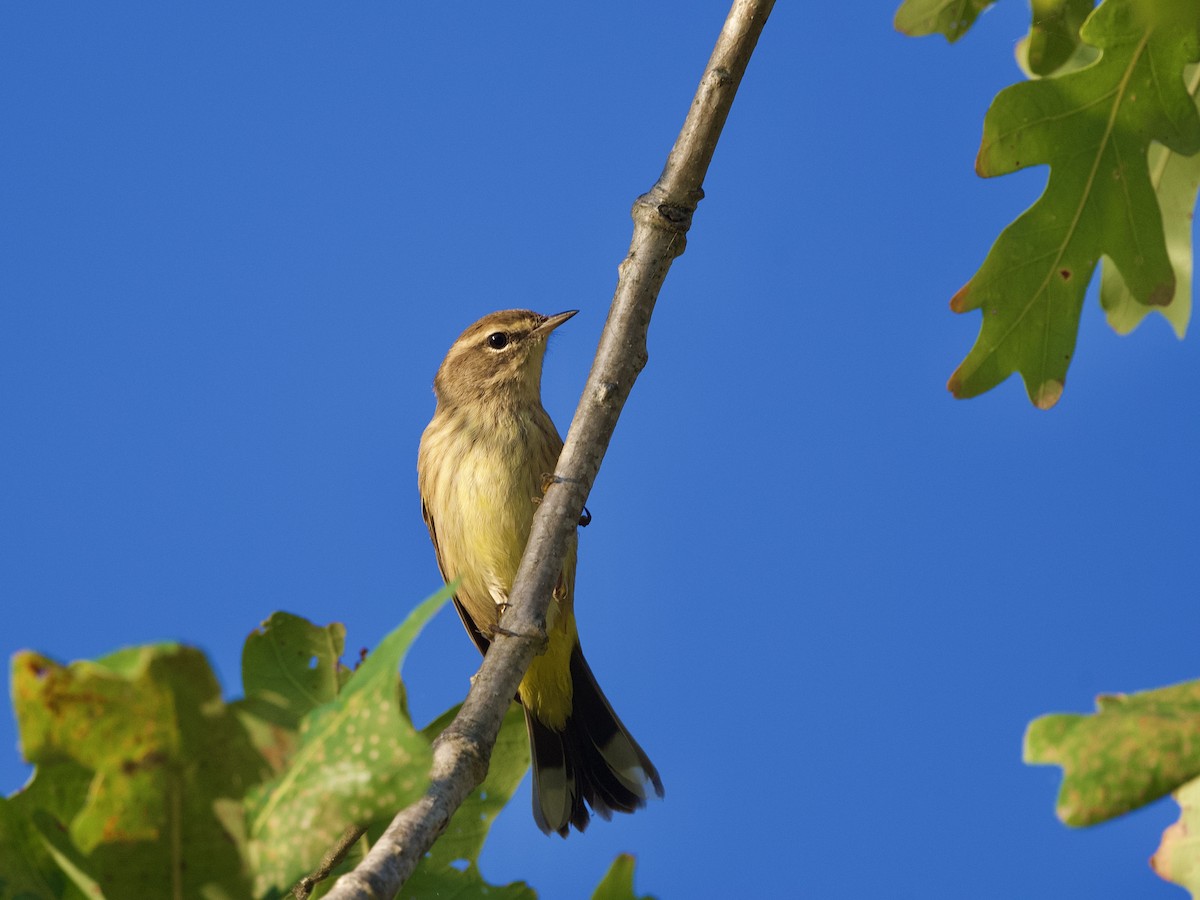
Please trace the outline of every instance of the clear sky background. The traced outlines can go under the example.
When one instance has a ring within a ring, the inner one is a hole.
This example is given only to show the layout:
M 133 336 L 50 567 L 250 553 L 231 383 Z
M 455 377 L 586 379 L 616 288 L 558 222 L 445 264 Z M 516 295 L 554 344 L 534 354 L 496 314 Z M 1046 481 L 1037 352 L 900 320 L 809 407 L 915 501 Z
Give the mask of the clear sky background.
M 947 309 L 1000 230 L 1042 191 L 1044 168 L 985 182 L 972 173 L 985 109 L 997 90 L 1020 77 L 1011 51 L 1029 21 L 1026 4 L 1004 0 L 957 45 L 895 34 L 892 4 L 779 4 L 766 29 L 716 154 L 685 254 L 672 268 L 651 326 L 649 364 L 634 390 L 588 504 L 596 519 L 582 535 L 577 599 L 585 650 L 615 706 L 663 772 L 666 800 L 562 842 L 534 829 L 526 785 L 499 819 L 481 865 L 490 881 L 527 880 L 547 898 L 585 897 L 619 851 L 638 855 L 637 888 L 666 898 L 716 896 L 1064 898 L 1183 897 L 1145 865 L 1176 808 L 1170 800 L 1100 828 L 1071 833 L 1052 816 L 1059 771 L 1021 764 L 1022 730 L 1041 712 L 1089 710 L 1096 693 L 1144 689 L 1196 677 L 1199 339 L 1178 342 L 1158 316 L 1124 339 L 1109 330 L 1091 292 L 1064 397 L 1050 413 L 1034 410 L 1017 378 L 975 401 L 953 401 L 943 383 L 974 340 L 980 318 Z M 392 3 L 6 4 L 0 12 L 0 597 L 2 654 L 33 647 L 63 661 L 98 656 L 124 645 L 176 638 L 202 646 L 235 697 L 243 638 L 277 608 L 348 627 L 348 652 L 372 646 L 440 583 L 416 495 L 415 449 L 433 408 L 432 374 L 464 326 L 493 309 L 582 310 L 551 342 L 544 403 L 564 429 L 584 381 L 631 232 L 630 205 L 658 176 L 728 7 L 724 0 L 582 4 Z M 461 698 L 479 659 L 449 608 L 421 636 L 404 672 L 419 725 Z M 9 794 L 27 779 L 10 712 L 0 717 L 0 790 Z

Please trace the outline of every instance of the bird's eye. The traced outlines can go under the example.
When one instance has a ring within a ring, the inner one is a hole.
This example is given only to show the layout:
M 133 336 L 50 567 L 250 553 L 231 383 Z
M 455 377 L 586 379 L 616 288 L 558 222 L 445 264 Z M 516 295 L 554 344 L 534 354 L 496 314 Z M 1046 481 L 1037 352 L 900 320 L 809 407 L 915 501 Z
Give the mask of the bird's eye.
M 502 349 L 508 344 L 509 340 L 507 334 L 500 332 L 496 332 L 488 335 L 487 340 L 488 346 L 496 350 Z

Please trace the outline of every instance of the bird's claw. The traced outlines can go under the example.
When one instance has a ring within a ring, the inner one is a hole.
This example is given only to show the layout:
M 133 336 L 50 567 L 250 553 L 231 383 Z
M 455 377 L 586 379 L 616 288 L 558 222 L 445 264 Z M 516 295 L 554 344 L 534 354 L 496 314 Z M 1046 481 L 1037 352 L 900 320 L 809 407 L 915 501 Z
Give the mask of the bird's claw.
M 531 639 L 535 641 L 538 648 L 536 652 L 539 655 L 543 653 L 548 645 L 548 637 L 545 630 L 540 628 L 525 632 L 515 631 L 497 625 L 492 628 L 493 636 L 498 635 L 515 638 Z

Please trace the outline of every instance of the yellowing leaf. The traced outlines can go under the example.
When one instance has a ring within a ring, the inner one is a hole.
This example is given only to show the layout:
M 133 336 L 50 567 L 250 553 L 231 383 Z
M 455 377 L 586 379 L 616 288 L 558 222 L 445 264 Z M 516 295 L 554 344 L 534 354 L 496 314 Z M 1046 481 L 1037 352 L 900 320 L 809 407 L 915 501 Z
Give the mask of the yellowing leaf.
M 200 651 L 169 644 L 126 649 L 96 662 L 77 662 L 65 667 L 33 652 L 18 653 L 13 659 L 13 694 L 24 755 L 37 766 L 33 782 L 9 800 L 13 808 L 24 813 L 40 835 L 42 848 L 77 888 L 94 881 L 108 897 L 199 896 L 242 896 L 249 891 L 238 849 L 214 812 L 218 801 L 240 799 L 244 786 L 259 779 L 265 768 L 233 713 L 221 700 L 220 687 Z
M 1064 777 L 1055 809 L 1061 821 L 1072 826 L 1090 826 L 1150 803 L 1200 774 L 1200 680 L 1134 694 L 1099 697 L 1096 715 L 1060 714 L 1042 716 L 1030 723 L 1025 736 L 1024 759 L 1029 764 L 1054 764 L 1063 767 Z
M 1151 866 L 1160 877 L 1187 889 L 1195 900 L 1200 897 L 1200 779 L 1194 779 L 1175 792 L 1174 796 L 1181 808 L 1180 819 L 1165 830 L 1159 847 L 1151 859 Z

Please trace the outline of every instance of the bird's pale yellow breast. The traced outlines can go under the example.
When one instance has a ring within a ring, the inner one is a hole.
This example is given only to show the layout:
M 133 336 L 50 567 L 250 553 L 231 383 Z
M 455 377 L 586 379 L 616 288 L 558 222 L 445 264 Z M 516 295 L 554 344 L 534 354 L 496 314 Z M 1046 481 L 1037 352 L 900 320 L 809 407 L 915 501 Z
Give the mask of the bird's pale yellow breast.
M 496 604 L 506 602 L 525 546 L 545 475 L 552 473 L 562 444 L 547 414 L 539 407 L 533 410 L 522 410 L 483 424 L 472 420 L 470 412 L 439 410 L 424 433 L 420 450 L 420 490 L 436 532 L 439 561 L 447 580 L 460 579 L 458 598 L 485 634 L 496 621 Z M 539 432 L 536 440 L 529 440 L 532 430 Z

